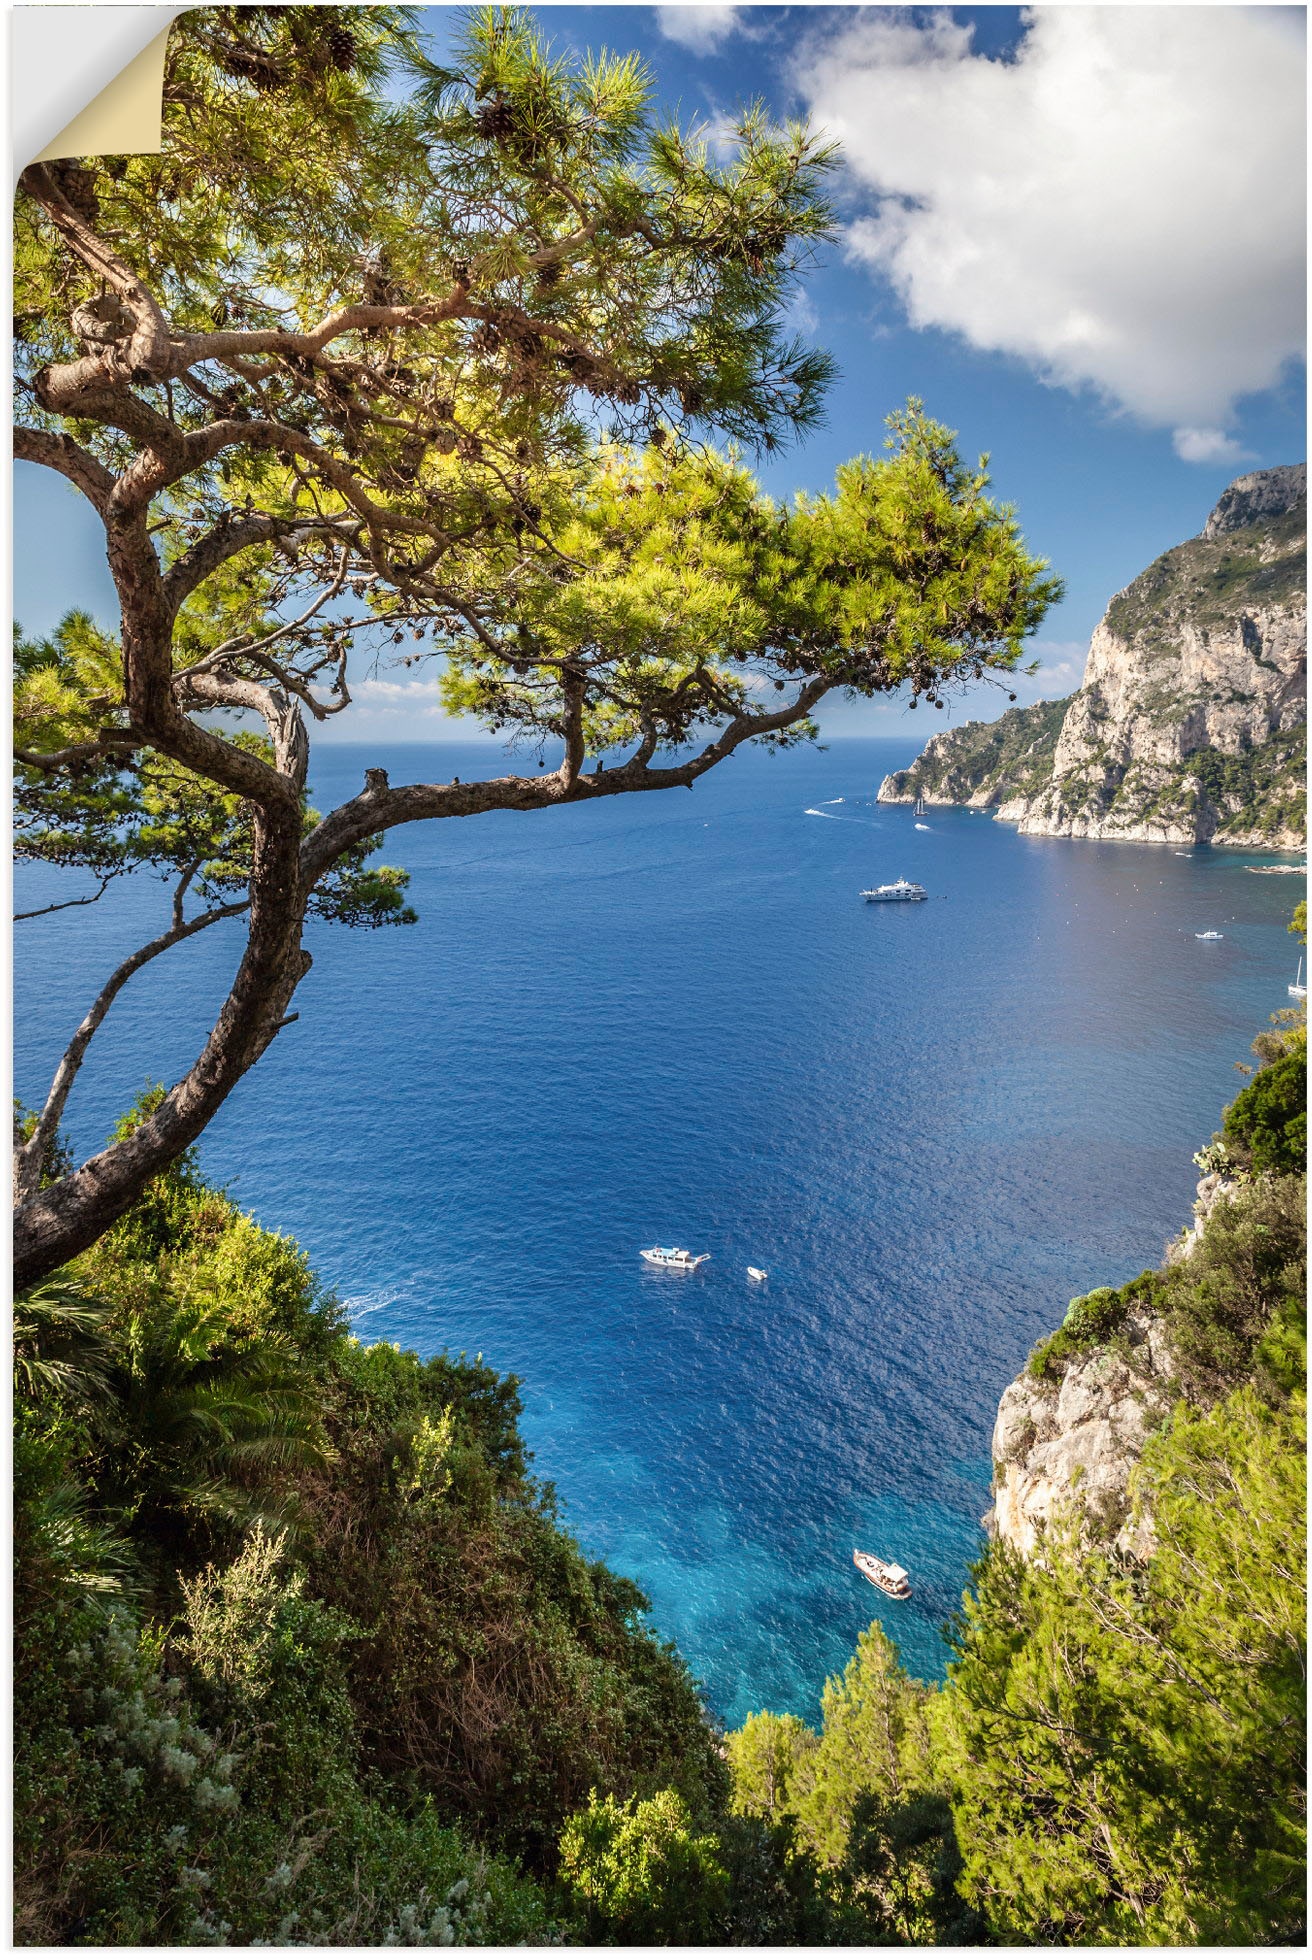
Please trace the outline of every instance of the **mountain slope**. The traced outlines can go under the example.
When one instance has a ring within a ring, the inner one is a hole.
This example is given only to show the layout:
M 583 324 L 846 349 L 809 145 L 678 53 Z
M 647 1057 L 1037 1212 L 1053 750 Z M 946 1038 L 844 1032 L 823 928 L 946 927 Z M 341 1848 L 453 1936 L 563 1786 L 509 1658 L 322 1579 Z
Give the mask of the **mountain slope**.
M 994 724 L 974 723 L 934 736 L 913 767 L 885 778 L 879 795 L 883 801 L 925 800 L 987 807 L 1031 834 L 1299 850 L 1304 843 L 1306 744 L 1306 466 L 1270 469 L 1239 479 L 1223 494 L 1200 535 L 1163 554 L 1112 601 L 1093 637 L 1083 686 L 1071 699 L 1011 711 Z

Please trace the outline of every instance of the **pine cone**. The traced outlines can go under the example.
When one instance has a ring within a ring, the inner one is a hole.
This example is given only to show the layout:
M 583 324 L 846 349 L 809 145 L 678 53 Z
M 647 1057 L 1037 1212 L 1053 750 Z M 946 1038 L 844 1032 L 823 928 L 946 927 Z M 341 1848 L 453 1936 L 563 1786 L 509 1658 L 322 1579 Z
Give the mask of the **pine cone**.
M 331 64 L 341 72 L 348 72 L 355 67 L 358 57 L 358 44 L 355 36 L 347 27 L 335 26 L 326 35 L 326 47 Z
M 499 142 L 511 134 L 515 126 L 514 112 L 510 105 L 502 99 L 494 99 L 479 110 L 475 118 L 477 128 L 480 135 Z

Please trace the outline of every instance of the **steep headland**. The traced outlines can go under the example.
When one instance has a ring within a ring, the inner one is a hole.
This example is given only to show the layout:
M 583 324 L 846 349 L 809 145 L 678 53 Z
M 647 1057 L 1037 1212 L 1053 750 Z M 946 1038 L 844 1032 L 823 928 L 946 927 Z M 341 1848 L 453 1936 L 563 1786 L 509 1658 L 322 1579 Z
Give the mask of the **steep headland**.
M 1135 1477 L 1149 1439 L 1180 1403 L 1206 1407 L 1243 1384 L 1293 1386 L 1285 1354 L 1302 1321 L 1304 1276 L 1305 1030 L 1258 1037 L 1268 1064 L 1227 1111 L 1224 1129 L 1196 1159 L 1203 1170 L 1191 1225 L 1167 1249 L 1163 1264 L 1119 1288 L 1102 1288 L 1072 1301 L 1062 1326 L 1036 1348 L 1023 1372 L 1003 1392 L 993 1434 L 994 1504 L 985 1521 L 990 1533 L 1024 1558 L 1040 1555 L 1047 1535 L 1071 1523 L 1131 1562 L 1149 1557 L 1153 1544 L 1152 1505 Z
M 970 723 L 934 736 L 911 768 L 884 778 L 880 801 L 964 804 L 987 808 L 1031 834 L 1293 850 L 1304 847 L 1306 743 L 1306 465 L 1255 472 L 1234 482 L 1217 503 L 1200 534 L 1163 554 L 1112 600 L 1092 639 L 1083 685 L 1072 698 L 1009 711 L 997 723 Z

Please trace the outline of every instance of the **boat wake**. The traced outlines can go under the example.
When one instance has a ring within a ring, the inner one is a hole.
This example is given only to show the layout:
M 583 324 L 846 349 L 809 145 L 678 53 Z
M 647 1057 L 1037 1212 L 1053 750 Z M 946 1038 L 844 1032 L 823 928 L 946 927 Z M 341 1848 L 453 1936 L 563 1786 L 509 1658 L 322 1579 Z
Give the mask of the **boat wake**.
M 863 827 L 878 828 L 882 827 L 878 821 L 841 814 L 825 808 L 807 807 L 802 814 L 829 821 L 853 824 Z
M 393 1307 L 398 1304 L 396 1291 L 370 1293 L 349 1296 L 340 1303 L 350 1324 Z

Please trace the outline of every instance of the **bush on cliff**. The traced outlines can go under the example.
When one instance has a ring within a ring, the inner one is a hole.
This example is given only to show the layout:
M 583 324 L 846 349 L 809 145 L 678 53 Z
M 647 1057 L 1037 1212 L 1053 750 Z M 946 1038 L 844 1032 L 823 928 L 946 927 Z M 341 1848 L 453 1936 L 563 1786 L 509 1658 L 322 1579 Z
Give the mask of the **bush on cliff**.
M 1306 1165 L 1307 1135 L 1306 1030 L 1302 1030 L 1302 1039 L 1292 1036 L 1282 1054 L 1261 1069 L 1225 1112 L 1222 1136 L 1240 1162 L 1255 1174 L 1296 1172 Z
M 1300 1937 L 1305 1829 L 1301 1791 L 1305 1643 L 1301 1554 L 1305 1536 L 1303 1398 L 1272 1411 L 1246 1387 L 1202 1416 L 1183 1413 L 1149 1445 L 1142 1468 L 1142 1497 L 1151 1494 L 1156 1552 L 1142 1569 L 1125 1569 L 1103 1550 L 1051 1538 L 1040 1563 L 1025 1564 L 998 1546 L 982 1562 L 955 1633 L 949 1683 L 934 1705 L 936 1761 L 948 1780 L 964 1868 L 960 1887 L 1005 1944 L 1282 1944 Z
M 353 1943 L 537 1940 L 551 1921 L 541 1892 L 483 1844 L 550 1870 L 561 1826 L 593 1788 L 625 1798 L 671 1789 L 701 1825 L 723 1812 L 728 1781 L 714 1733 L 683 1662 L 647 1629 L 639 1589 L 586 1559 L 559 1525 L 551 1492 L 531 1478 L 517 1428 L 517 1385 L 481 1364 L 358 1346 L 293 1243 L 262 1231 L 184 1160 L 58 1284 L 19 1304 L 16 1552 L 18 1920 L 25 1942 L 157 1943 L 160 1939 Z

